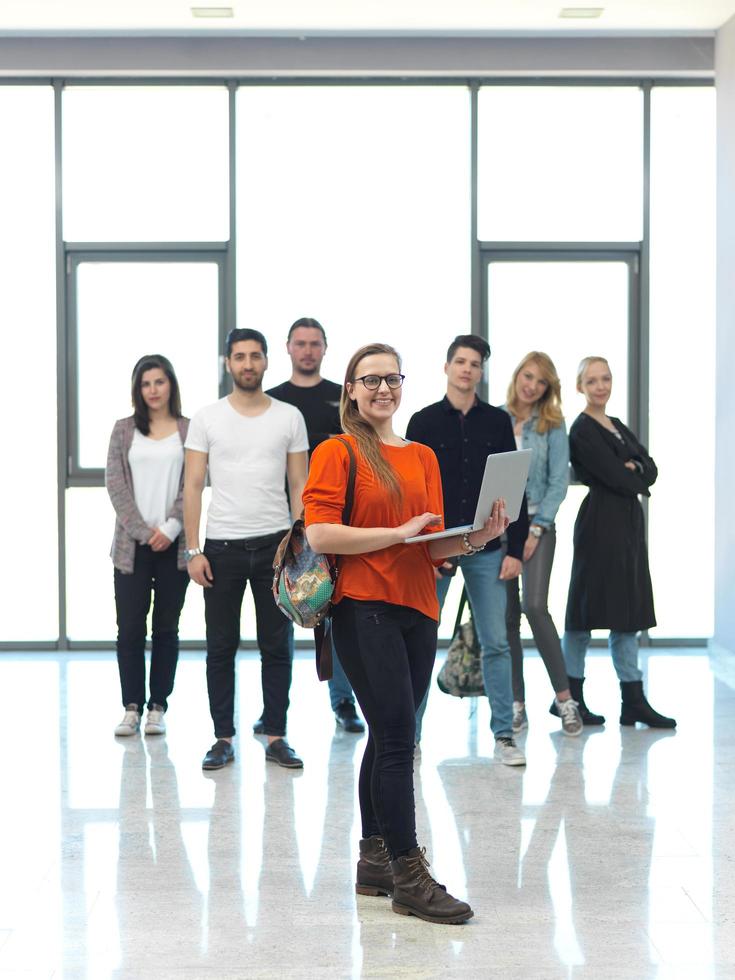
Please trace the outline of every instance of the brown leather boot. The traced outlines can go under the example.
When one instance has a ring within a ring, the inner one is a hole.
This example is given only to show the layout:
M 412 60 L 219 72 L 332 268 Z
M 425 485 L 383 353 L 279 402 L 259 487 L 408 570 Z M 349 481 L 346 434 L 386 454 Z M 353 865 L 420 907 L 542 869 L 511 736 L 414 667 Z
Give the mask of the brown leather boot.
M 357 894 L 376 896 L 390 896 L 393 891 L 393 874 L 391 868 L 390 856 L 383 838 L 378 835 L 359 841 L 360 855 L 357 865 L 355 890 Z
M 435 881 L 429 872 L 424 848 L 414 848 L 407 854 L 392 862 L 393 878 L 394 883 L 392 908 L 394 912 L 404 915 L 414 915 L 426 921 L 442 924 L 457 924 L 465 922 L 475 914 L 469 905 L 456 899 L 447 892 L 445 887 Z

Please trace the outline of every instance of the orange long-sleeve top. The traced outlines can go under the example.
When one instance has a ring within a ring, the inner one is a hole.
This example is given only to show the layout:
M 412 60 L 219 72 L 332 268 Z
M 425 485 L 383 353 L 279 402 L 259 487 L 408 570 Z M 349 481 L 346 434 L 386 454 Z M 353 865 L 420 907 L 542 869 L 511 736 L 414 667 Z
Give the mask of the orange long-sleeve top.
M 339 437 L 350 441 L 358 460 L 353 507 L 350 526 L 369 528 L 399 526 L 409 519 L 425 512 L 444 515 L 440 470 L 434 452 L 422 444 L 412 442 L 400 447 L 381 445 L 381 451 L 399 477 L 401 488 L 400 499 L 393 502 L 388 490 L 379 483 L 359 452 L 354 437 L 347 435 Z M 411 607 L 438 621 L 439 614 L 434 567 L 444 560 L 432 561 L 428 544 L 417 543 L 409 545 L 400 543 L 371 553 L 340 556 L 338 577 L 333 600 L 336 604 L 344 597 L 367 601 L 381 601 Z M 319 445 L 311 457 L 309 474 L 303 495 L 306 526 L 323 523 L 341 525 L 349 471 L 349 456 L 346 448 L 338 439 L 329 439 Z M 432 525 L 429 531 L 443 530 L 443 518 L 441 524 Z

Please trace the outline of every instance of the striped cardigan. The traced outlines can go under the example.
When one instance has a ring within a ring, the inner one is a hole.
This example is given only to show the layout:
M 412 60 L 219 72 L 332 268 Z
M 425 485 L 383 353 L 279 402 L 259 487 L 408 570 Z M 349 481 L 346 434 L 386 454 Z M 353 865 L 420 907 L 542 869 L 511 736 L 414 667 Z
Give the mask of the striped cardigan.
M 139 511 L 135 501 L 132 476 L 128 458 L 135 430 L 134 418 L 130 416 L 116 422 L 111 435 L 105 473 L 105 484 L 116 515 L 115 530 L 110 554 L 115 568 L 125 574 L 133 574 L 136 543 L 146 544 L 152 533 Z M 166 519 L 173 517 L 183 523 L 183 468 L 178 494 Z M 187 567 L 184 555 L 185 537 L 183 531 L 178 538 L 178 567 L 183 570 Z M 184 444 L 190 420 L 182 417 L 177 420 L 180 438 Z

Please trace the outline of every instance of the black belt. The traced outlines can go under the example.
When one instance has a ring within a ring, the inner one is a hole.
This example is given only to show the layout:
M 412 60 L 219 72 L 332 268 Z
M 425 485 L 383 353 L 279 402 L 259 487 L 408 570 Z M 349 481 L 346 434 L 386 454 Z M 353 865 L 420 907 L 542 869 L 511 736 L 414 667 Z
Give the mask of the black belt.
M 241 539 L 206 539 L 217 544 L 249 551 L 259 549 L 279 542 L 287 532 L 288 528 L 265 535 L 257 537 Z

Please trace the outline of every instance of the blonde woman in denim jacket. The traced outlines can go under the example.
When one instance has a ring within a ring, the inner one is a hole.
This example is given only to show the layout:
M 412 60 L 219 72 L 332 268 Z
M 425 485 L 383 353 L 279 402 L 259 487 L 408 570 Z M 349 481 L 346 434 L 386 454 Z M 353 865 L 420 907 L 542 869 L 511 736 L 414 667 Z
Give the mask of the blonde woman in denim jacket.
M 554 364 L 546 354 L 533 350 L 524 357 L 514 372 L 508 390 L 505 409 L 511 417 L 518 448 L 533 450 L 526 494 L 528 502 L 530 529 L 524 548 L 522 578 L 523 602 L 521 606 L 518 578 L 507 582 L 506 625 L 511 652 L 513 693 L 513 732 L 519 732 L 527 727 L 523 670 L 523 654 L 520 633 L 521 612 L 525 613 L 554 691 L 551 712 L 561 718 L 563 732 L 568 735 L 579 735 L 583 727 L 578 705 L 570 688 L 558 633 L 548 610 L 548 590 L 555 549 L 555 517 L 568 489 L 569 443 L 561 409 L 560 384 Z

